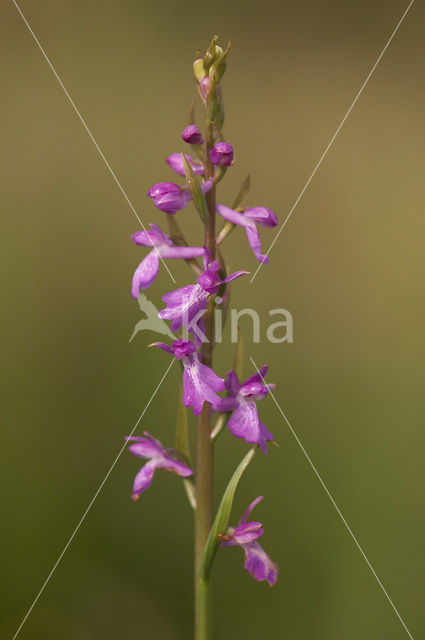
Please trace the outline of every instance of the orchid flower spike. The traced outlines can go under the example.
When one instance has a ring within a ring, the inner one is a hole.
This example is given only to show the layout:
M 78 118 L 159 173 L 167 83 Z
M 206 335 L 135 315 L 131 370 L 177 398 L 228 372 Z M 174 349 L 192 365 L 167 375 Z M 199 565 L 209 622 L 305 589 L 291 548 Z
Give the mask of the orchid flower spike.
M 133 500 L 137 500 L 141 493 L 150 487 L 152 483 L 155 471 L 158 469 L 165 469 L 182 477 L 187 477 L 193 475 L 193 471 L 185 464 L 178 459 L 180 453 L 172 449 L 165 449 L 161 443 L 145 431 L 144 434 L 147 437 L 127 437 L 125 440 L 135 442 L 129 446 L 129 450 L 136 456 L 149 459 L 149 462 L 145 464 L 135 477 L 133 488 Z
M 170 292 L 164 295 L 162 299 L 167 305 L 165 309 L 161 310 L 158 314 L 160 318 L 172 321 L 171 330 L 175 331 L 183 325 L 190 329 L 193 325 L 194 320 L 196 321 L 206 308 L 208 298 L 217 292 L 222 285 L 249 273 L 246 271 L 238 271 L 222 279 L 219 274 L 219 267 L 217 259 L 210 263 L 210 254 L 207 248 L 204 246 L 204 272 L 198 279 L 196 285 L 189 285 Z
M 158 275 L 160 259 L 179 258 L 187 259 L 202 256 L 205 250 L 201 247 L 176 246 L 170 238 L 155 224 L 150 224 L 150 230 L 144 230 L 134 233 L 131 238 L 135 244 L 143 246 L 152 247 L 152 249 L 142 261 L 134 273 L 131 290 L 133 298 L 138 298 L 140 290 L 146 289 L 151 285 Z
M 221 541 L 221 546 L 239 546 L 243 549 L 245 556 L 244 568 L 258 581 L 266 580 L 272 587 L 277 581 L 279 573 L 279 568 L 269 557 L 257 541 L 264 533 L 263 527 L 261 523 L 255 521 L 247 522 L 248 517 L 253 509 L 263 498 L 263 496 L 259 496 L 251 503 L 236 528 L 229 528 L 226 534 L 217 536 Z
M 161 342 L 154 343 L 149 346 L 156 346 L 171 354 L 177 359 L 182 360 L 184 370 L 183 375 L 183 404 L 187 407 L 193 406 L 193 411 L 194 415 L 200 415 L 205 401 L 213 404 L 219 402 L 220 399 L 216 392 L 224 391 L 225 387 L 223 378 L 221 378 L 209 367 L 200 362 L 195 344 L 190 340 L 179 339 L 173 342 L 171 346 Z
M 234 369 L 227 374 L 225 385 L 230 396 L 221 399 L 220 403 L 213 406 L 214 410 L 221 412 L 233 411 L 226 425 L 234 436 L 243 439 L 248 443 L 255 443 L 259 445 L 263 452 L 267 453 L 266 442 L 274 439 L 273 435 L 259 419 L 256 401 L 265 397 L 270 389 L 276 388 L 274 384 L 265 385 L 264 380 L 269 367 L 265 364 L 259 371 L 244 382 L 240 383 Z
M 264 227 L 273 228 L 278 224 L 278 219 L 274 212 L 267 208 L 263 207 L 255 207 L 247 210 L 243 213 L 238 212 L 218 203 L 216 209 L 220 216 L 234 224 L 245 228 L 249 244 L 259 262 L 269 262 L 268 256 L 261 253 L 262 249 L 260 236 L 257 227 L 258 224 Z

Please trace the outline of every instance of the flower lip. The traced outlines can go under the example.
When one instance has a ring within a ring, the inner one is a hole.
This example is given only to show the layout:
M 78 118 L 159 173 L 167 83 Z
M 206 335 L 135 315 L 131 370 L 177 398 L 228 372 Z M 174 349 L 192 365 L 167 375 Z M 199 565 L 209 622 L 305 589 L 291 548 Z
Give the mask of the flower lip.
M 234 154 L 233 147 L 229 143 L 223 142 L 217 142 L 211 150 L 210 155 L 211 162 L 216 166 L 228 167 L 232 165 L 234 160 Z
M 195 124 L 191 124 L 184 129 L 182 133 L 182 138 L 186 143 L 194 145 L 200 145 L 204 143 L 204 139 L 199 129 Z

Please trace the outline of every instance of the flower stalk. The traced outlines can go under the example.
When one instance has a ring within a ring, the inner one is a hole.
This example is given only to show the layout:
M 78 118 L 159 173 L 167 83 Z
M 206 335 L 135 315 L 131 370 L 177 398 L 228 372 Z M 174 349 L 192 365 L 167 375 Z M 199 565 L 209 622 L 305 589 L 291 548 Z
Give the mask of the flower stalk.
M 211 633 L 212 622 L 211 613 L 212 600 L 210 582 L 210 577 L 205 578 L 201 576 L 200 571 L 203 554 L 211 526 L 212 514 L 213 458 L 213 442 L 211 438 L 211 427 L 210 406 L 205 402 L 202 412 L 197 421 L 196 489 L 197 501 L 194 521 L 195 531 L 195 640 L 209 640 Z M 205 196 L 207 208 L 208 221 L 204 230 L 204 243 L 210 254 L 212 261 L 215 257 L 216 248 L 215 235 L 215 227 L 216 185 Z M 207 305 L 207 310 L 205 316 L 205 335 L 207 341 L 203 343 L 201 350 L 203 361 L 207 366 L 212 366 L 214 341 L 214 307 L 211 299 Z M 210 153 L 213 146 L 213 126 L 208 122 L 206 140 L 206 149 L 205 176 L 207 180 L 214 176 L 214 168 L 210 159 Z

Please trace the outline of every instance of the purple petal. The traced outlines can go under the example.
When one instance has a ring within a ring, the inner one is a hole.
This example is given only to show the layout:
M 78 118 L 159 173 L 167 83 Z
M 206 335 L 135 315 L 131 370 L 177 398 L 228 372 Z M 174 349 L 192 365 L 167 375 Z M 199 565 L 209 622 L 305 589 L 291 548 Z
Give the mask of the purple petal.
M 260 428 L 260 438 L 259 443 L 260 447 L 265 454 L 267 453 L 267 449 L 266 444 L 267 441 L 273 441 L 274 437 L 272 433 L 268 430 L 265 424 L 260 420 L 259 422 Z
M 213 411 L 222 413 L 232 411 L 236 409 L 240 405 L 237 399 L 233 397 L 223 397 L 225 398 L 220 398 L 220 402 L 213 405 Z
M 204 103 L 206 103 L 207 98 L 210 91 L 212 82 L 212 78 L 208 76 L 204 76 L 201 80 L 199 84 L 199 89 L 201 97 Z
M 180 153 L 174 153 L 169 156 L 166 160 L 167 163 L 173 171 L 175 171 L 178 175 L 185 176 L 184 164 L 183 159 Z M 204 174 L 205 170 L 203 164 L 198 160 L 194 159 L 185 153 L 185 156 L 189 163 L 192 168 L 195 175 L 200 175 Z
M 161 443 L 150 435 L 148 432 L 145 432 L 145 437 L 134 436 L 125 438 L 129 442 L 134 442 L 135 444 L 130 445 L 129 450 L 135 455 L 140 457 L 149 458 L 157 457 L 163 454 L 164 449 Z
M 173 193 L 176 195 L 180 195 L 181 189 L 177 184 L 170 182 L 161 182 L 163 183 L 158 183 L 154 185 L 149 189 L 147 193 L 147 197 L 159 197 L 167 193 Z
M 211 150 L 210 153 L 210 158 L 212 163 L 217 166 L 227 166 L 225 167 L 232 166 L 234 157 L 233 147 L 229 143 L 223 142 L 217 142 Z
M 206 401 L 212 404 L 218 403 L 220 399 L 216 392 L 224 391 L 224 380 L 215 374 L 213 370 L 199 362 L 197 357 L 188 358 L 183 361 L 184 368 L 183 379 L 183 403 L 186 407 L 193 406 L 193 411 L 194 415 L 198 415 L 202 412 L 203 404 Z
M 158 241 L 156 234 L 151 231 L 145 230 L 140 230 L 130 236 L 130 237 L 133 242 L 138 245 L 152 247 L 162 243 Z
M 183 258 L 181 259 L 195 258 L 203 255 L 204 251 L 202 247 L 175 246 L 174 246 L 169 246 L 161 248 L 161 257 L 164 258 Z
M 268 263 L 270 259 L 266 255 L 261 253 L 262 248 L 260 236 L 257 228 L 254 225 L 246 227 L 246 232 L 249 244 L 253 251 L 255 256 L 259 262 L 264 263 L 262 262 Z
M 171 329 L 172 331 L 176 330 L 183 325 L 188 326 L 194 320 L 199 312 L 206 308 L 207 299 L 209 294 L 199 285 L 191 285 L 165 295 L 163 299 L 167 304 L 166 309 L 161 310 L 157 315 L 162 319 L 172 320 Z
M 225 383 L 227 391 L 233 396 L 236 396 L 238 393 L 240 388 L 240 384 L 236 373 L 233 369 L 228 372 Z
M 183 130 L 182 135 L 182 139 L 189 144 L 193 144 L 198 145 L 203 144 L 204 139 L 199 129 L 196 125 L 193 124 L 188 126 Z
M 249 506 L 241 519 L 239 524 L 238 526 L 247 522 L 247 519 L 250 514 L 257 504 L 263 500 L 263 496 L 258 496 Z
M 263 384 L 267 375 L 268 371 L 268 365 L 263 365 L 258 372 L 257 372 L 252 376 L 246 380 L 242 383 L 242 386 L 253 383 L 259 382 Z
M 271 228 L 275 227 L 278 223 L 277 217 L 275 213 L 269 209 L 265 207 L 255 207 L 246 210 L 243 215 L 260 224 L 265 227 Z
M 232 537 L 235 543 L 239 545 L 242 545 L 250 543 L 256 540 L 264 534 L 264 531 L 261 523 L 255 521 L 251 521 L 251 522 L 238 525 L 234 531 Z
M 165 455 L 158 459 L 156 466 L 159 469 L 164 469 L 174 473 L 182 477 L 187 477 L 193 475 L 193 471 L 185 464 L 175 459 L 169 455 Z
M 203 247 L 204 252 L 203 261 L 204 270 L 207 270 L 211 259 L 211 255 L 209 250 L 206 246 Z
M 133 298 L 137 299 L 139 295 L 140 290 L 143 290 L 149 287 L 158 275 L 159 267 L 159 261 L 157 249 L 153 249 L 144 259 L 140 264 L 136 270 L 133 277 L 131 292 Z
M 259 445 L 264 453 L 267 454 L 266 440 L 273 440 L 273 436 L 259 419 L 258 416 L 257 408 L 254 402 L 247 402 L 243 403 L 232 414 L 227 424 L 228 428 L 235 437 L 242 438 L 248 443 L 255 443 Z
M 200 185 L 201 187 L 201 189 L 204 194 L 211 190 L 213 183 L 212 179 L 208 179 Z
M 216 210 L 222 218 L 239 226 L 246 227 L 253 224 L 251 220 L 244 218 L 244 214 L 235 211 L 221 204 L 216 204 Z
M 133 499 L 137 499 L 139 495 L 151 486 L 157 465 L 157 459 L 154 458 L 144 465 L 137 474 L 134 481 L 133 488 Z
M 189 199 L 187 193 L 180 188 L 177 184 L 169 182 L 164 183 L 158 183 L 151 187 L 147 193 L 147 197 L 152 197 L 154 203 L 156 207 L 165 212 L 172 215 L 186 207 Z
M 172 245 L 170 238 L 168 238 L 156 224 L 152 223 L 150 224 L 151 230 L 144 230 L 138 231 L 131 236 L 131 238 L 135 244 L 151 247 L 161 245 L 161 244 Z
M 177 359 L 181 359 L 186 356 L 188 356 L 197 351 L 197 348 L 194 343 L 190 340 L 183 339 L 179 339 L 174 341 L 172 346 L 174 355 Z
M 177 195 L 171 193 L 165 194 L 159 198 L 154 200 L 155 206 L 166 213 L 173 215 L 177 212 L 183 210 L 187 205 L 188 199 L 183 191 L 180 195 L 176 196 Z
M 174 290 L 163 295 L 162 299 L 164 302 L 173 306 L 181 305 L 184 298 L 188 297 L 196 285 L 187 285 L 187 286 Z
M 235 272 L 226 277 L 222 282 L 225 283 L 227 283 L 242 276 L 247 275 L 250 273 L 247 271 L 241 270 L 236 272 Z
M 261 581 L 265 580 L 272 586 L 277 582 L 279 571 L 278 566 L 273 562 L 257 541 L 242 546 L 245 553 L 245 560 L 244 567 L 256 580 Z
M 244 383 L 241 387 L 240 392 L 241 396 L 246 397 L 254 397 L 257 399 L 261 399 L 266 396 L 268 391 L 267 387 L 262 384 L 258 382 L 253 382 L 249 383 Z
M 149 345 L 150 347 L 155 346 L 162 349 L 163 350 L 172 355 L 174 355 L 174 351 L 172 347 L 172 346 L 165 344 L 167 343 L 159 342 L 154 342 Z

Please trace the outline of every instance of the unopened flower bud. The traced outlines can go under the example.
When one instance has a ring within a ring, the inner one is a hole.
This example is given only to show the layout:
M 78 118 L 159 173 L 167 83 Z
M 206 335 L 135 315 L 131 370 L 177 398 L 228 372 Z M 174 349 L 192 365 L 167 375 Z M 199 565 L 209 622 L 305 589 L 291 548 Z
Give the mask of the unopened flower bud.
M 193 124 L 188 126 L 183 130 L 182 134 L 182 138 L 186 143 L 194 145 L 200 145 L 204 143 L 204 139 L 199 129 L 196 125 Z
M 156 207 L 168 214 L 174 214 L 178 211 L 184 209 L 187 205 L 189 198 L 188 193 L 184 191 L 175 183 L 158 183 L 149 189 L 147 196 L 152 198 Z
M 224 52 L 221 46 L 216 45 L 215 48 L 215 56 L 214 63 L 212 64 L 217 64 L 220 59 L 223 55 Z
M 209 75 L 215 78 L 216 85 L 219 83 L 225 71 L 226 67 L 226 62 L 227 56 L 230 50 L 230 42 L 225 51 L 220 47 L 216 45 L 216 53 L 214 62 L 211 66 L 209 70 Z
M 211 89 L 212 84 L 212 80 L 213 79 L 208 76 L 204 76 L 200 82 L 199 86 L 199 90 L 203 101 L 206 102 Z
M 198 59 L 194 61 L 193 66 L 194 76 L 199 84 L 205 75 L 205 71 L 203 65 L 203 61 L 202 59 Z
M 217 142 L 214 146 L 210 152 L 210 158 L 212 163 L 216 166 L 227 167 L 233 165 L 234 154 L 232 145 L 225 142 Z
M 217 59 L 217 57 L 223 54 L 222 48 L 216 45 L 218 39 L 217 35 L 212 39 L 211 43 L 206 52 L 203 59 L 203 63 L 204 69 L 208 72 L 211 66 Z

